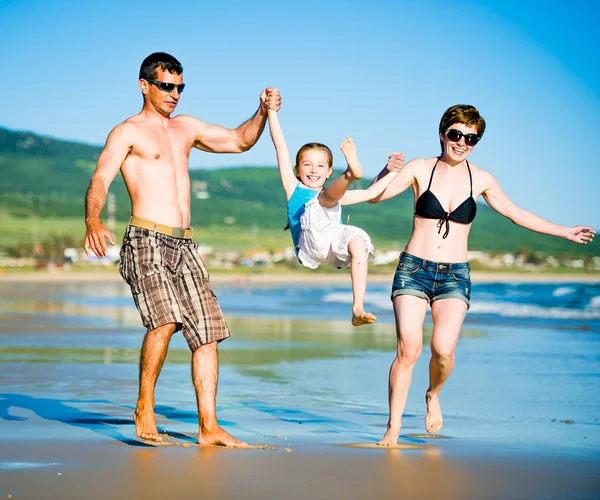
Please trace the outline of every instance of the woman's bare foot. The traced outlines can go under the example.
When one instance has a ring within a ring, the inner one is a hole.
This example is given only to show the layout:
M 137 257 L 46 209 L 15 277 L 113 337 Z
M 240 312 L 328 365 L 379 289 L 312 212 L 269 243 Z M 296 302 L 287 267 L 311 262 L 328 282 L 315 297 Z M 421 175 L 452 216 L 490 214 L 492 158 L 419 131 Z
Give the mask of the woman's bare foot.
M 442 427 L 443 421 L 439 399 L 439 395 L 434 395 L 427 391 L 426 396 L 427 411 L 426 420 L 426 429 L 428 433 L 434 434 L 438 432 Z
M 355 180 L 361 179 L 363 176 L 363 171 L 357 156 L 356 146 L 352 138 L 348 137 L 342 142 L 340 147 L 346 159 L 348 166 L 347 170 L 350 174 Z
M 236 448 L 244 448 L 248 447 L 248 444 L 237 439 L 232 436 L 220 427 L 209 430 L 209 429 L 200 430 L 198 437 L 198 445 L 217 445 Z
M 136 408 L 133 417 L 136 427 L 136 435 L 143 439 L 156 442 L 162 442 L 162 438 L 158 433 L 156 425 L 154 411 L 152 410 L 146 410 L 142 408 Z
M 376 444 L 379 446 L 386 447 L 393 446 L 397 445 L 398 438 L 400 433 L 400 429 L 395 430 L 395 429 L 388 428 L 387 432 L 381 440 Z
M 371 324 L 375 322 L 376 316 L 371 313 L 365 311 L 361 309 L 354 310 L 353 308 L 352 323 L 353 326 L 360 326 L 366 324 Z

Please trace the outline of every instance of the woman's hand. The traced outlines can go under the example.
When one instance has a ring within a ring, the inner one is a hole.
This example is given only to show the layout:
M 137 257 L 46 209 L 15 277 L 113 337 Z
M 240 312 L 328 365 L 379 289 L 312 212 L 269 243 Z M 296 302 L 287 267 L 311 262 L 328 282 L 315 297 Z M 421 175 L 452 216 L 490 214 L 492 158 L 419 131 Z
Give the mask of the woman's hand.
M 594 229 L 590 227 L 586 226 L 575 226 L 568 229 L 566 237 L 569 241 L 575 242 L 581 244 L 586 244 L 592 241 L 596 233 Z

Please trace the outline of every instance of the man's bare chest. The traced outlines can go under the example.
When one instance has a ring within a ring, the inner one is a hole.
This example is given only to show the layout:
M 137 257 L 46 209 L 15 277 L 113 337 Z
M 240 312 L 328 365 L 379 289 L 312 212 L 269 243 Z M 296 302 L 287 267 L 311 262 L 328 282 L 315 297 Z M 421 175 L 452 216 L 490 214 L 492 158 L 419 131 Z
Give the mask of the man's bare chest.
M 165 133 L 148 132 L 137 138 L 133 145 L 132 150 L 133 155 L 144 159 L 172 163 L 179 163 L 183 161 L 187 162 L 193 143 L 192 139 L 187 137 L 184 133 L 171 132 Z

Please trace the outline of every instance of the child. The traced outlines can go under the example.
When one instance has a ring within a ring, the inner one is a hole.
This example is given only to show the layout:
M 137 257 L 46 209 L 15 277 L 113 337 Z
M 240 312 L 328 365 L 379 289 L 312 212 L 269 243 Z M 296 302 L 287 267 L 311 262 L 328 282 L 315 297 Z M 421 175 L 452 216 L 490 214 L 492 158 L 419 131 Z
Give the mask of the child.
M 357 155 L 355 144 L 351 138 L 347 138 L 340 144 L 348 165 L 345 172 L 324 188 L 325 181 L 331 176 L 333 159 L 331 151 L 327 146 L 317 143 L 309 143 L 301 147 L 296 156 L 296 164 L 293 169 L 288 150 L 276 111 L 268 109 L 268 117 L 271 136 L 276 149 L 278 164 L 282 183 L 287 199 L 288 222 L 297 258 L 304 266 L 314 269 L 324 262 L 340 268 L 351 265 L 351 276 L 353 293 L 352 326 L 374 323 L 376 316 L 363 310 L 368 268 L 367 257 L 374 250 L 367 232 L 357 227 L 341 224 L 341 205 L 349 205 L 371 200 L 381 194 L 402 166 L 404 155 L 394 152 L 388 163 L 389 174 L 366 189 L 347 191 L 352 182 L 361 178 L 363 174 Z

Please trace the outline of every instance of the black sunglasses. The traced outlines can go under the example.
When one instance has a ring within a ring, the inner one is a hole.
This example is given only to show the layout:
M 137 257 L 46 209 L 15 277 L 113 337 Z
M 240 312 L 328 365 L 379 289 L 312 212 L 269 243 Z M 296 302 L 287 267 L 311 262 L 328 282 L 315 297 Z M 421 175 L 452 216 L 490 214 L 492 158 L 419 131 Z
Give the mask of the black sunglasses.
M 481 137 L 476 134 L 463 134 L 460 130 L 456 129 L 448 129 L 447 132 L 448 139 L 453 142 L 458 142 L 463 137 L 464 137 L 466 145 L 471 147 L 476 145 Z
M 144 79 L 148 82 L 155 85 L 162 91 L 168 93 L 172 93 L 177 87 L 178 93 L 182 93 L 185 87 L 185 84 L 178 84 L 170 83 L 149 79 Z

